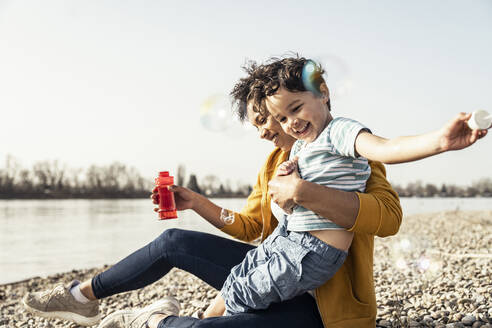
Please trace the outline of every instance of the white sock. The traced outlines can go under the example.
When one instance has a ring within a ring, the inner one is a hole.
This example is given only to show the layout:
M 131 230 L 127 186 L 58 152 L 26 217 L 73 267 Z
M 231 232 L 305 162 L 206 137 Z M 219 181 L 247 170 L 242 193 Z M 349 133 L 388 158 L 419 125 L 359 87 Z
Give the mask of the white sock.
M 78 302 L 85 304 L 89 302 L 90 302 L 90 300 L 84 296 L 80 290 L 80 284 L 77 284 L 70 289 L 70 292 Z

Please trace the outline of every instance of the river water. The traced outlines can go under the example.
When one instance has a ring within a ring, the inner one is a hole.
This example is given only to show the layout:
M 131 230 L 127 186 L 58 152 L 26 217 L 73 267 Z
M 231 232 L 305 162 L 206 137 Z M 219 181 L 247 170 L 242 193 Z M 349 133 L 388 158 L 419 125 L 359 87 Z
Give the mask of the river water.
M 128 254 L 151 241 L 166 229 L 175 227 L 212 233 L 222 236 L 226 236 L 192 211 L 179 212 L 179 219 L 158 221 L 150 200 L 144 199 L 136 200 L 0 200 L 0 284 L 12 282 L 36 276 L 44 276 L 74 269 L 89 268 L 114 263 Z M 492 198 L 404 198 L 401 200 L 405 215 L 450 210 L 492 210 Z M 213 199 L 220 206 L 239 211 L 245 203 L 245 199 Z

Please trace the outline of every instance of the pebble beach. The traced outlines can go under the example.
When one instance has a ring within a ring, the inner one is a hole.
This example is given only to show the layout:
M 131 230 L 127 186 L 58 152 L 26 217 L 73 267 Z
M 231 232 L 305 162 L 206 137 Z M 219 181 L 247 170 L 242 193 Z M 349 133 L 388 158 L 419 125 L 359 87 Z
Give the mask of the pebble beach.
M 405 217 L 398 234 L 388 238 L 376 238 L 374 253 L 374 275 L 378 308 L 377 327 L 474 327 L 492 328 L 492 211 L 454 211 L 415 215 Z M 180 302 L 182 309 L 180 315 L 189 315 L 204 310 L 218 292 L 192 275 L 180 270 L 173 269 L 170 273 L 152 285 L 142 289 L 110 297 L 101 301 L 101 308 L 103 316 L 116 310 L 134 307 L 143 307 L 167 295 L 175 296 Z M 67 283 L 74 279 L 85 280 L 110 266 L 97 268 L 71 271 L 42 278 L 38 277 L 15 283 L 0 285 L 0 328 L 21 327 L 51 328 L 58 327 L 81 327 L 75 324 L 59 320 L 51 320 L 35 317 L 25 311 L 20 301 L 27 292 L 33 290 L 43 290 L 59 283 Z

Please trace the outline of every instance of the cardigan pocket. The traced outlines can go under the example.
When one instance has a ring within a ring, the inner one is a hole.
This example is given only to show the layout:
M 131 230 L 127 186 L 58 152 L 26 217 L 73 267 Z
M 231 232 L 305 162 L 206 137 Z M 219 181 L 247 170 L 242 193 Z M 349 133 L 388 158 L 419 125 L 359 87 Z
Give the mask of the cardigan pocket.
M 353 302 L 354 302 L 359 305 L 365 307 L 370 307 L 370 304 L 362 301 L 356 297 L 354 292 L 352 282 L 347 272 L 346 273 L 346 269 L 343 265 L 342 270 L 344 270 L 344 275 L 343 275 L 346 281 L 346 284 L 349 290 L 351 298 L 352 298 Z

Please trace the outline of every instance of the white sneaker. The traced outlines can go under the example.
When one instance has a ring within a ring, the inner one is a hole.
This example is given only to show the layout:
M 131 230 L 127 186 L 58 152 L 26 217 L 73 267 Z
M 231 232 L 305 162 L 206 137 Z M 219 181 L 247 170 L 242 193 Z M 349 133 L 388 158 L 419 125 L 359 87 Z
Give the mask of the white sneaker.
M 83 326 L 89 326 L 96 325 L 100 320 L 99 305 L 99 301 L 91 301 L 85 304 L 77 301 L 70 292 L 71 288 L 79 283 L 79 281 L 73 281 L 67 285 L 58 285 L 48 290 L 40 292 L 33 292 L 26 294 L 22 301 L 25 308 L 30 312 L 35 315 L 47 318 L 53 318 L 71 321 Z
M 98 328 L 139 328 L 148 327 L 148 319 L 155 314 L 161 314 L 166 316 L 179 315 L 180 306 L 178 301 L 173 297 L 165 297 L 165 298 L 154 303 L 144 308 L 131 310 L 120 310 L 108 315 L 99 325 Z

